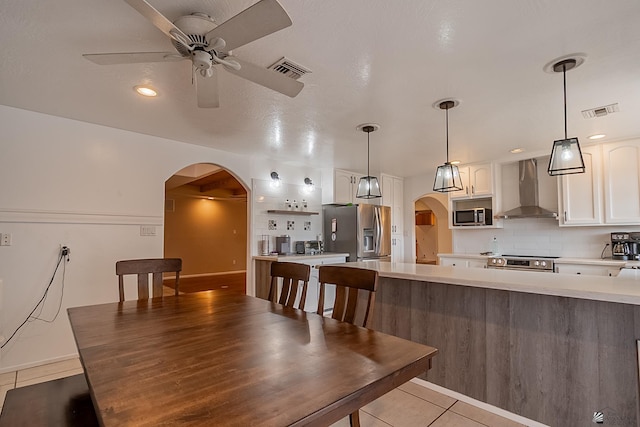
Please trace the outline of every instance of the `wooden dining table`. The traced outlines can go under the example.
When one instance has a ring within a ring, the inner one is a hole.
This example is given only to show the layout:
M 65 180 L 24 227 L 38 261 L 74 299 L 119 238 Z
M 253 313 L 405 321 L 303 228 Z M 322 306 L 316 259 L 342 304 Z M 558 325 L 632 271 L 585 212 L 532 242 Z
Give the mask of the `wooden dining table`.
M 212 425 L 263 426 L 313 425 L 327 426 L 429 369 L 431 359 L 438 351 L 434 348 L 246 295 L 219 291 L 210 291 L 154 299 L 69 308 L 68 314 L 99 422 L 106 426 Z

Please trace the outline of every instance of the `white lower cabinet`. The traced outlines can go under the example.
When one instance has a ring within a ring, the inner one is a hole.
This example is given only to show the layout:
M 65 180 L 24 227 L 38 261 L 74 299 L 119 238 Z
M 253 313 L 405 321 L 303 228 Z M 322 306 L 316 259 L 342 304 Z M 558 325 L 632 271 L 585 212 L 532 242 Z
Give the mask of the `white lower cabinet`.
M 309 259 L 296 261 L 292 260 L 292 262 L 298 262 L 312 266 L 311 267 L 310 277 L 307 289 L 307 295 L 305 303 L 305 311 L 310 312 L 317 312 L 319 293 L 319 273 L 318 266 L 328 264 L 338 264 L 346 262 L 346 257 L 342 256 L 343 257 L 330 257 L 318 259 Z M 324 308 L 324 312 L 330 311 L 332 309 L 335 299 L 335 285 L 327 285 L 325 291 Z M 300 290 L 295 303 L 296 307 L 299 302 L 301 291 Z
M 559 264 L 557 263 L 555 267 L 557 273 L 564 274 L 589 275 L 602 276 L 616 276 L 619 272 L 620 267 L 606 266 L 593 265 L 581 264 Z
M 487 261 L 486 258 L 469 257 L 457 256 L 453 257 L 445 256 L 439 256 L 439 265 L 444 266 L 462 267 L 471 268 L 486 268 Z

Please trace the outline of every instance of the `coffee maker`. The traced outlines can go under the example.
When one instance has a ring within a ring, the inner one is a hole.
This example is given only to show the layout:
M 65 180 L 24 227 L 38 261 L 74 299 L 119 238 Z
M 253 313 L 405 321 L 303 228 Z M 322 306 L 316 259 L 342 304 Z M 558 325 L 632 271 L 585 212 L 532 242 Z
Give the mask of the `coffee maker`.
M 640 232 L 630 232 L 629 235 L 629 260 L 640 260 Z
M 631 247 L 633 246 L 636 253 L 638 250 L 638 246 L 637 242 L 632 242 L 631 239 L 630 233 L 626 232 L 616 232 L 611 234 L 612 258 L 616 260 L 628 260 L 631 253 Z M 640 234 L 640 233 L 633 233 L 636 234 Z

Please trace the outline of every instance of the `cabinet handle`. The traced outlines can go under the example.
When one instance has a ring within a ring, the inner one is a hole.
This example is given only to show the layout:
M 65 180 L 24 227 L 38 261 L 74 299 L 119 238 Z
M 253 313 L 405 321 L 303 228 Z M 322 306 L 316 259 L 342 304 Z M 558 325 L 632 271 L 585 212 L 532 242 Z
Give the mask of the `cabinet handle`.
M 468 196 L 469 192 L 469 187 L 467 187 L 469 186 L 465 187 L 465 192 Z
M 568 221 L 567 220 L 567 212 L 565 209 L 564 214 L 564 222 Z
M 471 189 L 472 195 L 475 194 L 475 188 L 472 184 Z

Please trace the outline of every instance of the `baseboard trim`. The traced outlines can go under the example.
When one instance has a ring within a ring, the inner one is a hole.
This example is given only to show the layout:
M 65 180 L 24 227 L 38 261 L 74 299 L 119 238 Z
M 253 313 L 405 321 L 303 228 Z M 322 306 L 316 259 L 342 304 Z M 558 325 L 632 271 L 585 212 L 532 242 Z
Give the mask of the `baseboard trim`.
M 57 357 L 29 363 L 0 368 L 0 374 L 22 370 L 40 366 L 53 363 L 61 362 L 67 360 L 78 358 L 80 356 L 76 353 L 72 354 Z
M 538 422 L 507 411 L 503 409 L 469 397 L 460 393 L 450 390 L 436 384 L 418 378 L 414 378 L 410 381 L 417 384 L 471 405 L 511 420 L 525 425 L 529 427 L 549 427 L 549 426 Z

